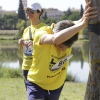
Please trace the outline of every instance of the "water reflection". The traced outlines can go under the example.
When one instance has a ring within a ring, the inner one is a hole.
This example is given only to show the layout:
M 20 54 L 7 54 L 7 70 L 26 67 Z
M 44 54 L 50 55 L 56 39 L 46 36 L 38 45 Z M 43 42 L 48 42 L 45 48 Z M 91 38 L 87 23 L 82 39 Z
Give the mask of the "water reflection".
M 79 62 L 73 62 L 69 65 L 68 70 L 68 72 L 72 74 L 72 75 L 76 77 L 76 80 L 83 83 L 87 82 L 88 78 L 89 70 L 89 64 L 86 62 L 83 63 L 83 68 L 79 67 L 81 66 L 81 63 Z
M 8 67 L 16 69 L 19 68 L 20 64 L 19 61 L 14 61 L 16 62 L 10 61 L 12 62 L 5 62 L 1 65 L 4 67 Z
M 75 76 L 76 76 L 79 81 L 80 79 L 80 82 L 87 82 L 89 70 L 89 64 L 88 66 L 89 58 L 88 56 L 89 52 L 89 47 L 88 42 L 80 42 L 82 41 L 75 43 L 74 47 L 73 45 L 72 53 L 75 55 L 71 58 L 70 63 L 68 69 L 68 73 L 70 73 Z M 3 42 L 5 43 L 0 42 L 0 65 L 5 66 L 3 67 L 19 68 L 21 67 L 22 61 L 22 55 L 18 47 L 17 40 L 16 42 L 14 41 L 10 42 Z
M 0 42 L 0 65 L 5 67 L 9 67 L 18 68 L 21 66 L 22 62 L 22 55 L 19 49 L 17 41 L 5 41 L 3 42 L 4 41 Z

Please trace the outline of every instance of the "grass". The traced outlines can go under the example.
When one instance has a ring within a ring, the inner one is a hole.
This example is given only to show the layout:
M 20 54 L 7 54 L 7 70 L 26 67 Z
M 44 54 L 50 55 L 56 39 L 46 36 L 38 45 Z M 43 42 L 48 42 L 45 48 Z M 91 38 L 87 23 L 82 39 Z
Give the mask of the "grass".
M 23 79 L 21 78 L 0 78 L 0 100 L 27 100 L 27 96 L 26 91 L 24 85 Z
M 85 91 L 86 85 L 86 84 L 77 83 L 71 82 L 66 82 L 64 86 L 63 90 L 60 97 L 60 100 L 84 100 Z
M 27 100 L 27 96 L 23 80 L 23 78 L 0 78 L 0 100 Z M 70 82 L 66 82 L 65 84 L 59 100 L 83 100 L 84 98 L 85 91 L 86 85 L 87 84 L 78 83 Z

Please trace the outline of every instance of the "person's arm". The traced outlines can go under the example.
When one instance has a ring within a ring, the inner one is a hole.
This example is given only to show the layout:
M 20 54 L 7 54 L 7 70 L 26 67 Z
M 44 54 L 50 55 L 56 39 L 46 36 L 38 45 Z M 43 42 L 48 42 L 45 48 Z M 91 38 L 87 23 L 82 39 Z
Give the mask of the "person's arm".
M 84 15 L 85 12 L 88 7 L 88 5 L 86 5 L 85 8 L 82 18 L 77 21 L 73 21 L 74 24 L 81 23 L 79 22 L 83 21 Z M 85 3 L 88 4 L 89 2 L 89 0 L 85 0 Z
M 82 20 L 83 22 L 84 14 L 85 12 L 88 7 L 88 5 L 87 5 L 89 2 L 89 0 L 85 0 L 86 5 L 85 8 L 82 18 L 77 21 L 73 21 L 75 24 L 80 23 Z
M 61 31 L 57 33 L 53 34 L 48 34 L 41 36 L 40 40 L 40 44 L 54 44 L 58 45 L 58 44 L 62 43 L 70 38 L 74 35 L 80 30 L 85 27 L 85 23 L 84 25 L 82 21 L 81 23 L 79 23 L 71 27 L 64 29 Z
M 24 29 L 24 31 L 21 38 L 18 40 L 18 43 L 20 51 L 23 52 L 23 46 L 24 42 L 23 35 L 25 31 Z
M 84 13 L 84 16 L 82 21 L 80 21 L 80 23 L 75 24 L 75 25 L 65 29 L 55 34 L 49 34 L 48 36 L 48 34 L 41 36 L 40 40 L 40 44 L 56 44 L 57 45 L 62 43 L 67 40 L 73 36 L 80 30 L 86 27 L 88 24 L 89 19 L 93 18 L 97 16 L 97 12 L 96 9 L 95 11 L 96 7 L 89 7 L 91 3 L 90 1 L 86 6 L 88 6 Z
M 74 24 L 78 24 L 79 23 L 82 21 L 83 21 L 83 16 L 82 18 L 76 21 L 73 21 Z

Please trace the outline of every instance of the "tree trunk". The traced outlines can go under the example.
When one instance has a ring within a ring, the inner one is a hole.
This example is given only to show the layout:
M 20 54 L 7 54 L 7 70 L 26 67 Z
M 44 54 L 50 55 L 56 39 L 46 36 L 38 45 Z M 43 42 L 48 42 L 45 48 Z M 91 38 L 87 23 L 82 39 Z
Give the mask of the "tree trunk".
M 96 6 L 97 6 L 99 13 L 97 17 L 98 18 L 95 18 L 91 20 L 90 21 L 88 27 L 89 31 L 88 29 L 89 33 L 89 47 L 90 45 L 89 49 L 90 53 L 89 51 L 90 59 L 90 63 L 89 67 L 90 65 L 90 69 L 87 85 L 85 95 L 84 100 L 100 100 L 100 0 L 90 0 L 92 1 L 92 5 L 91 6 L 95 5 Z

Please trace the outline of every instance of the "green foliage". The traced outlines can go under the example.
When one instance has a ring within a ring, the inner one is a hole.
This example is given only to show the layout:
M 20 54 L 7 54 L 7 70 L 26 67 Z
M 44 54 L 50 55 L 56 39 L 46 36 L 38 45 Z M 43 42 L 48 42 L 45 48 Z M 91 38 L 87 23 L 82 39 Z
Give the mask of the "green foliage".
M 47 25 L 51 25 L 53 23 L 57 23 L 53 20 L 55 19 L 48 18 L 45 22 Z
M 19 31 L 18 36 L 21 36 L 23 31 L 23 27 L 24 28 L 30 25 L 31 24 L 29 20 L 26 22 L 25 23 L 26 17 L 23 7 L 21 0 L 20 1 L 19 3 L 18 14 L 15 12 L 10 13 L 0 16 L 0 29 L 5 30 L 14 30 L 18 29 Z M 59 21 L 62 20 L 67 20 L 65 19 L 74 20 L 78 20 L 80 17 L 80 15 L 78 11 L 76 12 L 71 11 L 69 7 L 67 11 L 64 11 L 64 13 L 59 20 Z M 50 18 L 47 17 L 47 12 L 45 12 L 44 15 L 41 16 L 41 21 L 42 21 L 48 25 L 51 25 L 51 23 L 57 23 L 58 21 L 58 20 Z M 21 20 L 24 19 L 24 22 Z M 15 39 L 17 36 L 16 34 Z
M 68 20 L 70 20 L 75 21 L 80 19 L 80 16 L 78 11 L 75 12 L 73 12 L 70 16 L 69 14 Z
M 3 14 L 5 15 L 0 16 L 0 29 L 3 30 L 16 30 L 16 24 L 18 20 L 17 21 L 18 17 L 17 19 L 17 14 L 13 12 L 14 13 L 7 14 Z
M 84 12 L 83 5 L 81 5 L 80 16 L 82 17 Z
M 15 22 L 14 21 L 13 19 L 8 19 L 7 21 L 7 25 L 8 23 L 9 25 Z
M 64 20 L 68 19 L 67 18 L 66 14 L 63 14 L 59 19 L 59 21 Z
M 19 19 L 16 27 L 19 31 L 18 34 L 16 34 L 15 38 L 21 38 L 25 28 L 28 27 L 25 25 L 28 25 L 26 21 L 24 20 Z
M 21 78 L 22 77 L 21 70 L 22 69 L 15 69 L 7 67 L 8 68 L 2 67 L 0 67 L 0 78 Z
M 76 76 L 74 76 L 70 73 L 68 73 L 66 77 L 66 80 L 64 81 L 76 82 Z
M 18 13 L 18 18 L 24 20 L 26 20 L 26 17 L 25 12 L 23 7 L 22 0 L 19 0 L 19 4 Z
M 26 23 L 26 27 L 31 25 L 31 22 L 28 20 Z
M 51 25 L 51 23 L 56 23 L 56 20 L 55 20 L 51 18 L 47 18 L 45 21 L 44 17 L 41 17 L 41 21 L 47 24 L 47 25 Z
M 65 11 L 65 14 L 68 18 L 72 13 L 70 9 L 69 7 L 66 13 Z
M 18 14 L 17 16 L 17 12 L 16 14 L 15 12 L 7 14 L 0 16 L 0 29 L 3 30 L 19 30 L 18 34 L 16 33 L 14 37 L 13 35 L 13 39 L 17 39 L 21 38 L 22 35 L 25 28 L 31 24 L 31 22 L 29 20 L 27 21 L 21 19 L 20 20 L 18 16 L 22 16 L 22 15 L 25 17 L 23 17 L 25 20 L 26 16 L 24 15 L 25 13 L 23 9 L 23 5 L 21 4 L 21 0 L 20 0 L 19 5 L 18 11 L 19 9 Z M 78 20 L 80 17 L 80 15 L 78 11 L 76 12 L 71 11 L 70 8 L 66 11 L 64 11 L 64 13 L 59 20 L 59 21 L 62 20 L 67 20 L 65 19 L 74 20 Z M 42 16 L 41 17 L 41 21 L 47 24 L 47 25 L 51 25 L 53 23 L 57 23 L 58 21 L 58 20 L 50 18 L 47 17 L 47 13 L 45 12 L 46 13 Z M 3 38 L 1 37 L 1 39 L 5 39 Z M 12 40 L 12 37 L 11 38 Z
M 67 18 L 73 13 L 70 9 L 69 7 L 67 11 L 64 11 L 64 14 L 66 17 Z
M 69 20 L 75 21 L 80 19 L 81 18 L 80 15 L 79 11 L 75 11 L 71 12 L 69 8 L 67 12 L 66 10 L 64 13 L 59 20 L 59 21 L 68 19 Z
M 69 16 L 73 14 L 73 13 L 70 9 L 69 7 L 67 11 L 64 11 L 64 13 L 59 19 L 59 21 L 68 19 Z

